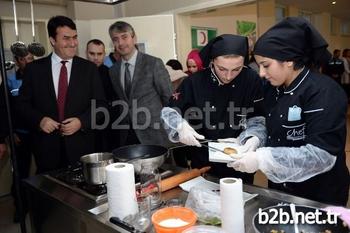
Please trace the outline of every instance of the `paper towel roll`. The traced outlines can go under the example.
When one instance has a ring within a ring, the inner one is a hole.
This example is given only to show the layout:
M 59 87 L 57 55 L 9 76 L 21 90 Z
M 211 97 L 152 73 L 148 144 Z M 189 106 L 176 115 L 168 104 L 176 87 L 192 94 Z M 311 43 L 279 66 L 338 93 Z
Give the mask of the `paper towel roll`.
M 106 166 L 107 182 L 107 194 L 109 210 L 109 217 L 117 217 L 122 220 L 127 216 L 131 214 L 137 214 L 138 210 L 136 195 L 135 190 L 135 185 L 134 168 L 132 164 L 124 163 L 114 163 Z
M 221 215 L 222 227 L 225 233 L 245 233 L 244 222 L 244 206 L 242 184 L 242 180 L 235 178 L 221 178 L 220 181 L 220 188 L 221 210 Z

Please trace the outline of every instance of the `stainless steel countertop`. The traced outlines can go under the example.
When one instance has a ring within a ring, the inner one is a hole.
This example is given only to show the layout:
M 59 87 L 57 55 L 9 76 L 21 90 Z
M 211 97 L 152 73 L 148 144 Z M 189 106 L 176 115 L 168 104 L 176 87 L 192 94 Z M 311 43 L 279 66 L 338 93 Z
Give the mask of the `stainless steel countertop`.
M 85 217 L 104 225 L 104 229 L 110 229 L 110 232 L 128 232 L 109 222 L 108 211 L 105 211 L 106 203 L 97 203 L 53 181 L 42 175 L 36 175 L 25 180 L 26 185 L 33 191 L 44 194 L 54 201 L 65 207 L 77 212 Z M 272 190 L 250 185 L 244 185 L 243 189 L 245 192 L 258 194 L 258 196 L 245 203 L 245 228 L 247 233 L 255 233 L 252 224 L 252 219 L 259 209 L 260 208 L 264 208 L 275 205 L 279 203 L 292 203 L 322 208 L 327 205 L 317 202 Z M 187 193 L 183 191 L 178 187 L 161 194 L 163 200 L 180 197 L 184 199 L 187 197 Z M 97 214 L 94 214 L 88 211 L 92 209 L 97 210 Z

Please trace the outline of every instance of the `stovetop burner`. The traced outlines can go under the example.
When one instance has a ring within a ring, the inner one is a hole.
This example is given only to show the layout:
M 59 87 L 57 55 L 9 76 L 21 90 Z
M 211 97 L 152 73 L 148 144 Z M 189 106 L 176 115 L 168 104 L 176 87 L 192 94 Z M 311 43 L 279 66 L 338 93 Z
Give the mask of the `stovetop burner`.
M 78 166 L 79 167 L 71 167 L 58 170 L 50 172 L 45 176 L 54 181 L 72 190 L 98 202 L 107 198 L 107 188 L 105 184 L 99 185 L 93 185 L 86 183 L 85 179 L 83 174 L 82 167 Z
M 55 172 L 48 174 L 68 184 L 73 185 L 77 185 L 83 183 L 85 183 L 85 181 L 81 167 L 78 167 L 74 168 L 68 168 L 59 170 Z

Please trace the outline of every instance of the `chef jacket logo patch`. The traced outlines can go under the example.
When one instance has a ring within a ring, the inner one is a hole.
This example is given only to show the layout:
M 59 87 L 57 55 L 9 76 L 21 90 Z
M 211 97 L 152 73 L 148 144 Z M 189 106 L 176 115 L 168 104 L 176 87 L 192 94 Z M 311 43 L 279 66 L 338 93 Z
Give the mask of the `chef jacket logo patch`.
M 299 107 L 295 105 L 293 107 L 289 107 L 288 114 L 288 121 L 296 121 L 301 120 L 301 113 L 302 109 Z
M 176 92 L 172 94 L 172 96 L 173 100 L 177 100 L 175 101 L 179 100 L 180 92 Z
M 293 126 L 291 126 L 281 125 L 285 128 L 287 128 L 286 137 L 287 140 L 297 141 L 298 140 L 303 140 L 305 137 L 305 123 L 302 124 Z

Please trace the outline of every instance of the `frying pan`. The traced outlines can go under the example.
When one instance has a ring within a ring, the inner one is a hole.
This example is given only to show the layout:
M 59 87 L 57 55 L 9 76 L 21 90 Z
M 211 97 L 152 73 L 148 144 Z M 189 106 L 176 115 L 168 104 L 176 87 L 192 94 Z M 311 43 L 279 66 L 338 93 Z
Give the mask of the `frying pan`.
M 292 220 L 291 209 L 291 205 L 280 205 L 276 206 L 272 206 L 261 210 L 260 215 L 260 224 L 259 221 L 259 212 L 254 215 L 253 222 L 254 229 L 256 233 L 270 233 L 275 231 L 279 233 L 284 231 L 286 233 L 295 233 L 297 228 L 297 232 L 311 233 L 312 232 L 325 232 L 328 230 L 333 233 L 349 233 L 349 228 L 344 226 L 343 225 L 343 221 L 337 216 L 336 224 L 332 224 L 327 220 L 328 216 L 326 211 L 312 207 L 305 206 L 301 205 L 295 205 L 295 212 L 301 215 L 307 216 L 305 214 L 316 213 L 317 209 L 321 214 L 319 218 L 320 221 L 324 221 L 324 224 L 305 224 L 307 223 L 302 224 L 300 221 L 301 217 L 298 217 L 299 224 L 297 224 L 297 227 L 293 224 L 289 222 L 284 224 L 275 224 L 280 223 L 279 221 L 281 213 L 286 213 Z M 267 219 L 271 220 L 272 219 L 278 221 L 274 224 L 271 222 L 264 224 L 261 222 Z M 261 217 L 261 212 L 268 214 L 268 218 Z M 332 217 L 331 221 L 335 221 L 335 219 Z
M 112 151 L 114 156 L 114 160 L 120 162 L 129 162 L 134 165 L 134 167 L 136 174 L 139 174 L 141 169 L 141 163 L 145 162 L 153 164 L 154 168 L 158 168 L 164 163 L 165 159 L 168 155 L 168 149 L 162 146 L 156 145 L 147 145 L 137 144 L 135 145 L 130 145 L 117 148 Z

